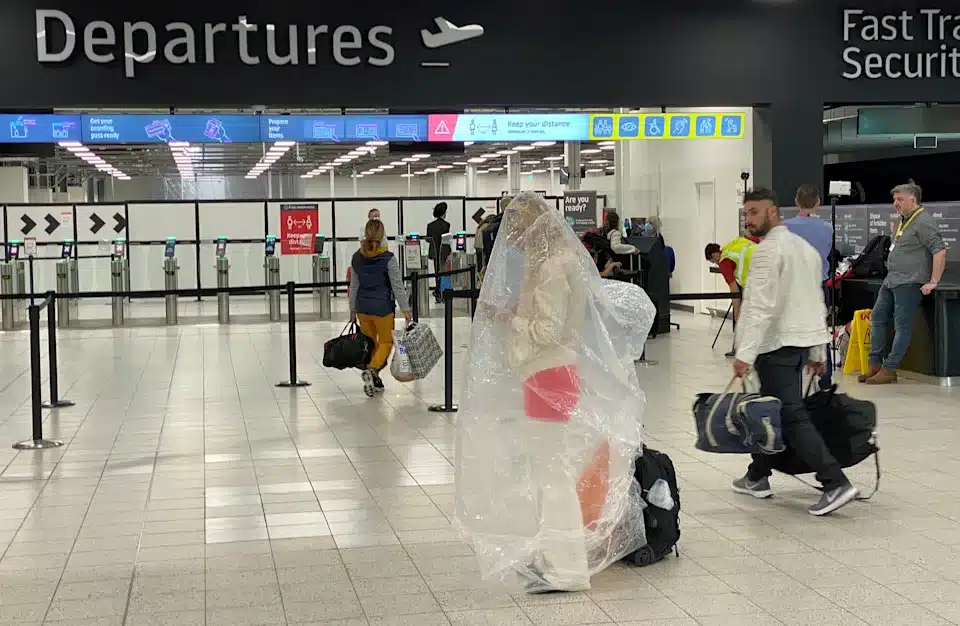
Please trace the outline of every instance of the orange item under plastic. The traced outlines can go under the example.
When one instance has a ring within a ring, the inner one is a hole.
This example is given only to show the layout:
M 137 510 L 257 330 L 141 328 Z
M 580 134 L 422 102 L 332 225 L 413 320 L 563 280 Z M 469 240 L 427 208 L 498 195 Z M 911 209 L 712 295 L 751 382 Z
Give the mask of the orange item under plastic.
M 609 494 L 610 450 L 609 442 L 605 441 L 596 452 L 590 464 L 582 474 L 577 486 L 583 520 L 585 528 L 592 529 L 602 517 L 604 507 Z

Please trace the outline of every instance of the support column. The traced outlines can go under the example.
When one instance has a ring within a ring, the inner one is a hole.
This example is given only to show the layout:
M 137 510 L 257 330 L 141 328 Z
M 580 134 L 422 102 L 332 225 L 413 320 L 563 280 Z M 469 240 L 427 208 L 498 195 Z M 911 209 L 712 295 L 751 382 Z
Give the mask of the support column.
M 575 142 L 565 142 L 564 147 L 565 165 L 568 169 L 569 173 L 569 178 L 566 186 L 567 190 L 581 190 L 581 157 L 580 152 L 581 146 L 579 141 Z
M 358 173 L 356 168 L 352 169 L 353 193 L 353 197 L 358 197 L 358 180 L 357 175 Z
M 771 157 L 773 187 L 782 206 L 792 206 L 797 188 L 803 184 L 813 184 L 823 187 L 823 132 L 822 102 L 791 99 L 780 99 L 771 109 Z M 757 162 L 759 156 L 754 153 L 755 170 L 762 171 Z
M 468 164 L 465 171 L 465 197 L 478 197 L 478 181 L 477 166 L 474 164 Z
M 335 168 L 331 168 L 329 171 L 329 194 L 331 199 L 335 198 L 336 194 L 335 173 Z
M 512 154 L 507 156 L 507 176 L 508 190 L 511 196 L 519 193 L 521 189 L 520 181 L 521 167 L 521 154 Z
M 411 165 L 408 162 L 407 167 L 407 178 L 406 176 L 407 184 L 407 197 L 412 196 L 412 183 L 413 177 Z
M 615 191 L 616 197 L 613 204 L 621 216 L 640 215 L 634 209 L 639 208 L 632 205 L 632 199 L 630 195 L 631 161 L 631 150 L 627 142 L 619 141 L 615 144 L 614 154 L 615 178 Z

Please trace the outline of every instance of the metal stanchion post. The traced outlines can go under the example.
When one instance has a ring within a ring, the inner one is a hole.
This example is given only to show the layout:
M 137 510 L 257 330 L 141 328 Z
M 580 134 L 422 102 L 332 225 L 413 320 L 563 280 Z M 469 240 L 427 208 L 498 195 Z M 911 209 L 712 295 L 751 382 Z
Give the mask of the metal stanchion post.
M 290 371 L 288 381 L 279 383 L 275 386 L 284 388 L 301 387 L 311 386 L 309 382 L 300 380 L 297 375 L 296 358 L 296 337 L 295 330 L 296 326 L 295 315 L 295 291 L 296 283 L 291 281 L 287 283 L 288 309 L 289 362 Z
M 42 411 L 41 396 L 42 392 L 41 377 L 41 352 L 39 327 L 40 307 L 32 303 L 28 308 L 28 314 L 30 337 L 31 389 L 32 439 L 14 443 L 13 448 L 20 450 L 43 449 L 53 448 L 62 446 L 63 442 L 55 440 L 44 440 L 42 432 Z
M 57 308 L 59 301 L 56 292 L 50 292 L 50 302 L 48 306 L 48 358 L 50 398 L 48 402 L 43 403 L 43 408 L 60 408 L 74 406 L 74 402 L 59 398 L 58 381 L 57 348 Z
M 29 279 L 29 304 L 34 306 L 35 302 L 35 294 L 34 271 L 34 256 L 30 255 L 28 258 Z
M 454 413 L 458 411 L 458 406 L 453 403 L 453 314 L 454 310 L 452 292 L 443 292 L 444 312 L 444 404 L 431 406 L 427 409 L 432 412 L 443 413 Z
M 414 323 L 419 323 L 419 272 L 415 271 L 411 271 L 411 288 L 410 293 L 412 317 Z

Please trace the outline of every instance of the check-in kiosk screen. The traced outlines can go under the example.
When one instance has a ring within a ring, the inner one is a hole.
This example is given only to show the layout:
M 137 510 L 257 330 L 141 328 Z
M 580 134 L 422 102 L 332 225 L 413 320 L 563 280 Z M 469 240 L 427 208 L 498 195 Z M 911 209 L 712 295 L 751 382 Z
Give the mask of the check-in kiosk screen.
M 458 233 L 456 240 L 456 250 L 462 251 L 466 250 L 466 235 L 463 233 Z
M 215 253 L 217 258 L 222 258 L 226 256 L 227 241 L 225 239 L 221 239 L 216 241 L 216 249 Z
M 20 244 L 9 244 L 7 248 L 7 254 L 8 260 L 14 260 L 19 259 L 20 253 Z
M 73 242 L 63 242 L 61 250 L 61 258 L 66 259 L 73 257 Z
M 175 252 L 176 242 L 174 241 L 167 241 L 165 248 L 164 254 L 165 258 L 171 258 L 175 256 Z
M 125 243 L 121 242 L 116 242 L 113 247 L 113 252 L 112 256 L 116 258 L 123 257 L 125 254 Z
M 270 238 L 266 240 L 265 245 L 265 256 L 274 256 L 275 252 L 276 243 L 275 239 Z

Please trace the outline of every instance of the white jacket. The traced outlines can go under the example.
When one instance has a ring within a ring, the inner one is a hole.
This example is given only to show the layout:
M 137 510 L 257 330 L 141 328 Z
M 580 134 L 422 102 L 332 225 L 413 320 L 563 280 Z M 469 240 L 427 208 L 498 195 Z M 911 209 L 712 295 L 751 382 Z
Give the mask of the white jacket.
M 803 239 L 781 225 L 772 229 L 754 249 L 750 266 L 750 276 L 743 298 L 740 318 L 737 324 L 737 359 L 752 366 L 759 354 L 772 352 L 784 347 L 812 348 L 810 359 L 821 363 L 825 357 L 824 348 L 830 338 L 825 324 L 827 312 L 822 289 L 822 261 L 818 252 Z
M 580 270 L 576 254 L 569 250 L 563 250 L 535 268 L 529 268 L 520 291 L 517 311 L 511 322 L 513 331 L 507 350 L 509 361 L 523 379 L 545 370 L 576 365 L 583 341 L 583 329 L 587 296 L 586 278 Z
M 637 249 L 633 246 L 623 242 L 623 235 L 619 229 L 612 229 L 607 235 L 608 241 L 610 242 L 612 253 L 619 255 L 627 255 L 635 253 Z

